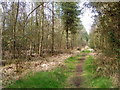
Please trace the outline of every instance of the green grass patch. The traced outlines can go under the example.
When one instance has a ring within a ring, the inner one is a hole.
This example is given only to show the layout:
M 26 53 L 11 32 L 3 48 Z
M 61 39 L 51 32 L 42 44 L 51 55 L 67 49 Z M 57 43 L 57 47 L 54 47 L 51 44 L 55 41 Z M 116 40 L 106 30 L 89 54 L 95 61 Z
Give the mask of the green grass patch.
M 76 70 L 75 69 L 77 60 L 75 59 L 79 57 L 79 55 L 78 55 L 74 57 L 71 57 L 65 60 L 65 67 L 58 67 L 55 69 L 50 71 L 42 72 L 38 72 L 33 75 L 28 76 L 30 75 L 28 75 L 24 78 L 20 80 L 18 80 L 13 84 L 7 87 L 10 88 L 65 88 L 63 87 L 68 86 L 67 82 L 66 82 L 69 76 L 73 74 L 74 73 L 70 71 Z
M 80 52 L 82 53 L 90 53 L 91 51 L 87 49 L 82 51 Z
M 33 75 L 29 77 L 24 78 L 20 80 L 18 80 L 12 85 L 8 86 L 8 88 L 63 88 L 65 84 L 63 83 L 67 78 L 68 75 L 65 69 L 60 67 L 57 68 L 51 71 L 47 72 L 38 72 Z
M 80 57 L 78 55 L 74 57 L 71 57 L 65 60 L 65 64 L 67 68 L 65 69 L 68 71 L 65 71 L 69 73 L 69 75 L 71 75 L 74 73 L 70 73 L 76 69 L 76 65 L 78 62 L 77 58 Z
M 84 70 L 90 73 L 94 73 L 97 67 L 96 66 L 95 64 L 94 66 L 94 58 L 91 56 L 89 56 L 86 61 L 85 60 L 84 67 L 83 66 Z
M 113 86 L 113 85 L 110 79 L 106 77 L 101 76 L 101 77 L 96 75 L 97 72 L 96 71 L 97 66 L 94 64 L 94 58 L 91 56 L 89 56 L 86 60 L 83 67 L 84 71 L 82 75 L 83 75 L 85 79 L 84 86 L 84 87 L 93 88 L 112 88 Z

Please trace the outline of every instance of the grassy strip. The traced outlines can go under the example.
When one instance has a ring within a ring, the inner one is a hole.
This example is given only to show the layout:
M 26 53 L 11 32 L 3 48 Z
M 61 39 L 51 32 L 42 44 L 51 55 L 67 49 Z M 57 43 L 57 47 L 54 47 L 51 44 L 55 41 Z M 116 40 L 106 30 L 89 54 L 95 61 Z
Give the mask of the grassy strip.
M 84 70 L 83 75 L 85 78 L 84 87 L 93 88 L 112 88 L 113 87 L 112 83 L 110 79 L 106 77 L 101 77 L 96 75 L 97 72 L 96 71 L 97 66 L 94 64 L 94 58 L 92 56 L 88 56 L 84 64 L 83 68 Z
M 82 53 L 90 53 L 91 51 L 86 49 L 82 51 L 80 52 Z
M 71 57 L 65 60 L 65 66 L 59 67 L 53 70 L 46 72 L 48 71 L 44 72 L 38 72 L 31 76 L 29 76 L 29 75 L 24 78 L 20 80 L 18 80 L 13 84 L 7 87 L 10 88 L 65 88 L 63 87 L 68 86 L 66 82 L 69 76 L 73 74 L 72 71 L 75 70 L 76 66 L 77 58 L 80 56 L 78 55 L 74 57 Z

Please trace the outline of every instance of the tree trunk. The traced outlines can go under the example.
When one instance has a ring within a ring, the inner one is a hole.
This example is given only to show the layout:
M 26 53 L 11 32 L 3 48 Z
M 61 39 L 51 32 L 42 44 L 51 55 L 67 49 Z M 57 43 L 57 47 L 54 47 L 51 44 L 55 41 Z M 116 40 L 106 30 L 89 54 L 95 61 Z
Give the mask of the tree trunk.
M 54 2 L 52 2 L 52 43 L 51 52 L 53 56 L 54 50 Z
M 40 43 L 39 45 L 40 41 L 40 38 L 39 40 L 40 34 L 40 30 L 38 28 L 39 24 L 38 26 L 38 10 L 36 8 L 36 32 L 38 29 L 38 37 L 37 48 L 36 47 L 38 55 L 39 53 L 39 47 Z M 37 4 L 37 3 L 36 2 L 36 4 Z
M 30 42 L 30 48 L 29 46 L 30 49 L 29 54 L 31 57 L 32 53 L 32 42 Z
M 68 27 L 67 25 L 66 34 L 66 49 L 69 49 L 69 45 L 67 44 L 69 44 L 68 35 Z
M 2 25 L 0 24 L 0 61 L 2 60 L 2 31 L 4 27 L 2 27 Z M 2 20 L 1 20 L 1 9 L 0 9 L 0 23 Z M 3 25 L 5 24 L 3 23 Z M 2 28 L 1 28 L 2 27 Z
M 0 52 L 1 56 L 0 54 L 1 59 L 4 59 L 5 50 L 2 50 L 2 39 L 3 41 L 2 36 L 2 31 L 6 30 L 5 29 L 5 27 L 6 15 L 4 11 L 3 13 L 3 18 L 2 16 L 1 14 L 0 17 L 0 22 L 3 22 L 2 25 L 0 23 L 0 27 L 3 27 L 1 28 L 0 29 L 0 46 L 1 44 L 0 48 Z M 0 15 L 1 13 L 2 15 L 2 9 L 0 9 Z M 4 5 L 3 8 L 2 6 L 3 10 L 5 9 Z M 1 19 L 1 17 L 2 17 L 2 18 Z
M 43 56 L 43 45 L 44 33 L 44 1 L 42 4 L 42 24 L 41 22 L 42 27 L 41 40 L 41 41 L 40 54 L 40 56 Z
M 71 39 L 72 37 L 71 43 L 71 49 L 75 48 L 74 47 L 74 35 L 76 34 L 72 34 L 72 35 Z
M 19 9 L 19 2 L 18 0 L 17 8 L 17 12 L 16 12 L 14 24 L 13 29 L 13 57 L 15 60 L 16 48 L 16 28 L 17 20 Z M 13 4 L 14 4 L 14 3 L 13 2 Z M 13 8 L 14 10 L 14 7 Z M 14 12 L 14 11 L 13 10 L 13 12 Z

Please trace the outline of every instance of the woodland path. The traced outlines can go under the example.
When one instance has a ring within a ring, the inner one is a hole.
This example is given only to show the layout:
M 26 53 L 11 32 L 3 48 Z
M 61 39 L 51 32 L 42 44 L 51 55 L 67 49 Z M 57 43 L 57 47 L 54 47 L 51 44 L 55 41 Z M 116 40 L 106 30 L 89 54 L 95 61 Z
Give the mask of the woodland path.
M 80 57 L 78 58 L 79 62 L 77 63 L 76 68 L 74 72 L 74 75 L 73 76 L 69 78 L 68 83 L 70 84 L 71 88 L 82 88 L 83 87 L 82 84 L 84 81 L 84 77 L 82 75 L 84 62 L 85 61 L 87 56 L 88 56 L 88 52 L 87 54 L 85 53 L 80 54 Z
M 49 85 L 50 85 L 50 82 L 53 82 L 53 84 L 58 82 L 56 82 L 57 79 L 60 79 L 64 80 L 61 77 L 62 75 L 64 78 L 65 73 L 72 73 L 68 75 L 66 79 L 64 79 L 65 83 L 66 81 L 66 86 L 65 84 L 62 80 L 62 82 L 65 86 L 63 87 L 70 88 L 79 88 L 83 87 L 82 84 L 84 81 L 84 79 L 82 75 L 83 71 L 83 68 L 84 62 L 86 59 L 86 58 L 90 53 L 88 55 L 88 53 L 77 51 L 79 52 L 75 51 L 77 52 L 74 52 L 74 54 L 69 55 L 65 57 L 65 56 L 58 60 L 58 61 L 61 60 L 61 64 L 60 62 L 59 65 L 56 63 L 58 62 L 54 63 L 55 65 L 55 67 L 51 67 L 54 65 L 50 64 L 49 66 L 49 63 L 45 63 L 41 65 L 43 66 L 43 65 L 45 66 L 43 70 L 42 71 L 46 71 L 44 75 L 46 76 L 42 77 L 45 78 L 43 77 L 47 76 L 48 79 L 49 80 L 45 81 L 45 83 L 48 82 Z M 56 72 L 50 75 L 52 76 L 56 75 L 54 76 L 58 77 L 55 79 L 54 78 L 53 76 L 52 81 L 51 79 L 50 81 L 47 75 L 48 72 L 49 74 L 50 69 L 53 69 L 50 71 L 54 72 L 54 69 L 52 68 L 58 68 L 56 67 L 60 65 L 62 64 L 64 65 L 60 66 L 62 68 L 60 69 L 64 71 L 63 72 L 59 70 Z M 42 75 L 41 74 L 41 73 L 38 75 L 36 74 L 32 75 L 32 77 L 30 77 L 30 79 L 35 86 L 35 87 L 39 87 L 38 86 L 34 83 L 39 81 L 38 80 L 39 79 L 41 81 L 41 78 L 36 76 Z M 29 83 L 30 82 L 26 82 L 28 81 L 24 79 L 21 83 L 21 80 L 19 84 L 14 84 L 16 85 L 15 86 L 17 85 L 17 87 L 27 87 L 23 85 L 24 83 L 25 82 Z M 67 63 L 63 61 L 67 60 L 70 63 L 65 64 Z M 72 66 L 68 66 L 68 64 L 71 65 L 71 64 L 74 65 L 74 69 Z M 52 63 L 53 61 L 55 62 L 56 60 L 53 60 L 53 57 L 51 57 L 52 59 Z M 37 70 L 37 72 L 42 72 L 40 71 L 42 70 Z M 50 67 L 50 68 L 46 68 L 46 66 Z M 37 78 L 37 79 L 33 79 L 31 78 L 35 78 L 33 77 Z M 43 84 L 40 82 L 39 85 Z M 45 85 L 44 87 L 47 87 L 46 84 Z M 71 60 L 70 58 L 72 58 L 72 62 Z M 59 56 L 57 59 L 60 58 Z M 41 68 L 39 67 L 37 67 L 37 68 Z M 58 72 L 61 72 L 61 75 L 60 73 Z M 54 83 L 54 80 L 56 81 Z M 68 68 L 63 68 L 66 67 Z M 34 70 L 36 69 L 35 67 Z M 27 86 L 30 87 L 32 86 Z M 35 66 L 36 68 L 36 64 Z M 60 76 L 58 75 L 60 74 Z M 29 81 L 29 79 L 27 80 Z M 37 80 L 36 82 L 35 80 L 36 80 Z M 44 80 L 42 81 L 44 82 Z M 58 84 L 60 84 L 59 82 Z M 44 86 L 40 86 L 42 87 Z M 50 87 L 52 86 L 50 86 L 48 86 Z M 69 59 L 66 59 L 67 58 Z M 25 77 L 25 74 L 24 75 Z M 13 86 L 14 88 L 14 85 Z M 22 85 L 24 86 L 21 86 Z

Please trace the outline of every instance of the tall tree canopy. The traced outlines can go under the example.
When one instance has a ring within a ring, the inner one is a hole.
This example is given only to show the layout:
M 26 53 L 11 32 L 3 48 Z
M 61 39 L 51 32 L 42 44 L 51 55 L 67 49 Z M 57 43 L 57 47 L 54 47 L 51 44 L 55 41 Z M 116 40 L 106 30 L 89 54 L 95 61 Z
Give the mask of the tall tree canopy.
M 79 21 L 80 19 L 78 17 L 80 13 L 80 11 L 78 7 L 78 3 L 72 2 L 64 2 L 62 3 L 61 4 L 62 14 L 62 18 L 64 25 L 64 27 L 66 31 L 66 48 L 68 49 L 69 48 L 68 41 L 69 43 L 68 39 L 69 35 L 68 37 L 69 30 L 72 34 L 75 34 L 77 32 L 77 28 L 80 22 Z

